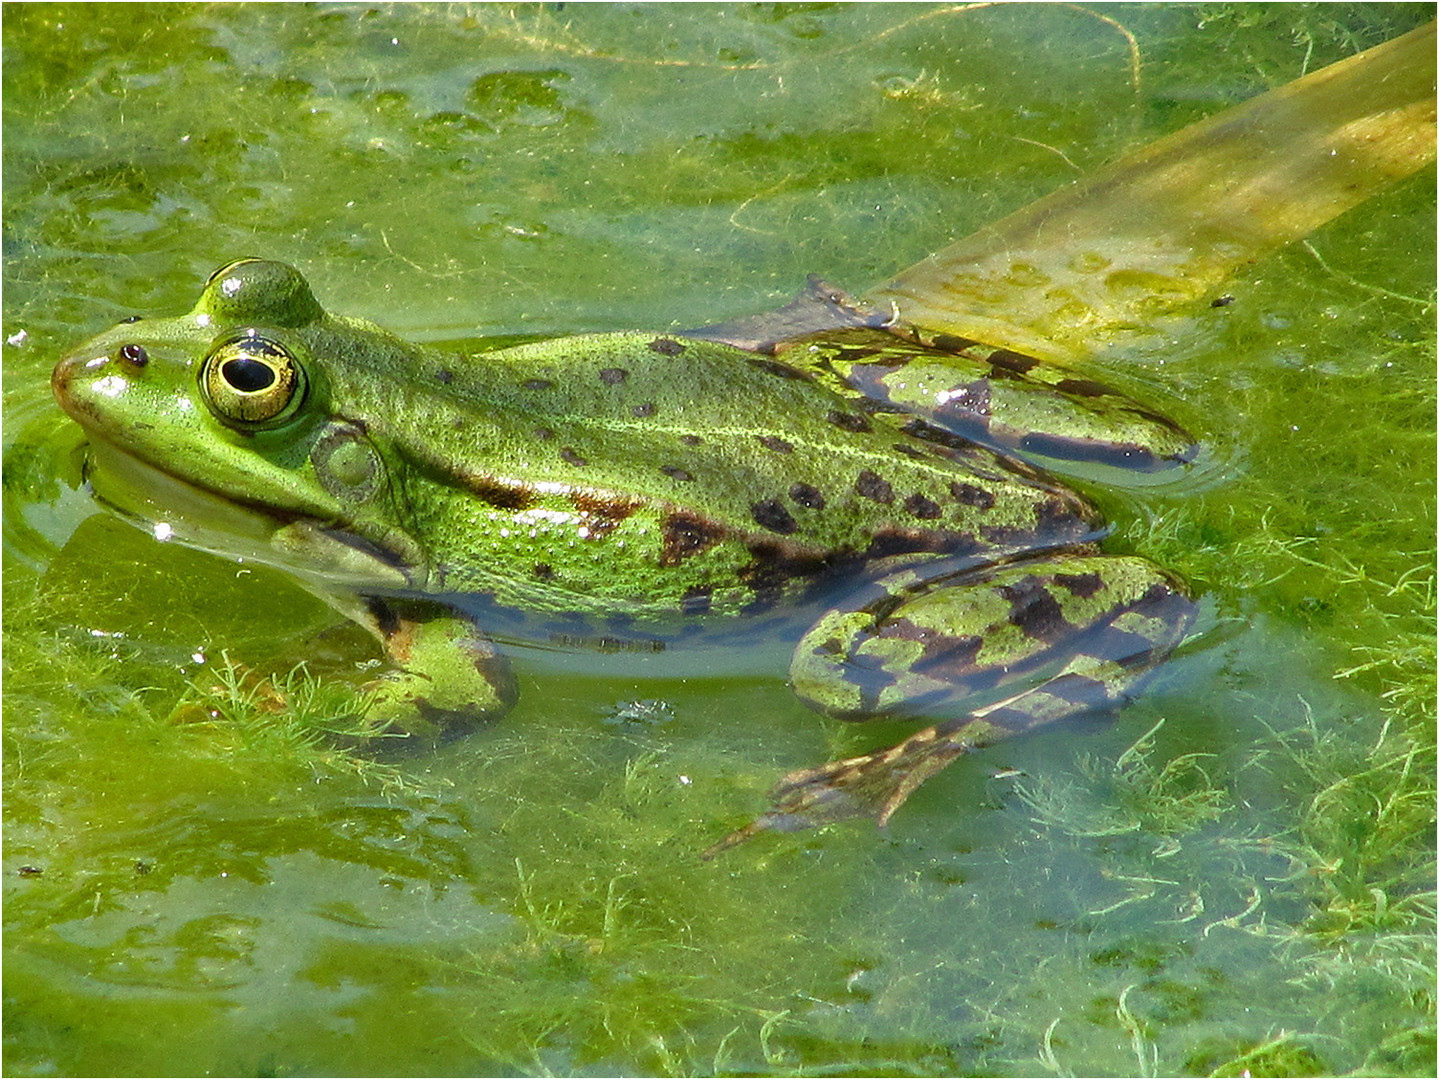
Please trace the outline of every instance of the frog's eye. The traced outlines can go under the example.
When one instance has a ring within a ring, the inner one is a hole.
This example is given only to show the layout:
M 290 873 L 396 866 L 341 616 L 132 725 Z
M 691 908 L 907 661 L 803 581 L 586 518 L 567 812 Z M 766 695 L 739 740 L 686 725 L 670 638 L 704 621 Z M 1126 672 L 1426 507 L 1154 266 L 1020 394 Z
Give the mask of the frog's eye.
M 303 402 L 305 387 L 304 372 L 290 352 L 272 340 L 251 333 L 219 344 L 205 358 L 199 376 L 203 397 L 220 420 L 234 427 L 245 429 L 273 426 L 290 418 Z

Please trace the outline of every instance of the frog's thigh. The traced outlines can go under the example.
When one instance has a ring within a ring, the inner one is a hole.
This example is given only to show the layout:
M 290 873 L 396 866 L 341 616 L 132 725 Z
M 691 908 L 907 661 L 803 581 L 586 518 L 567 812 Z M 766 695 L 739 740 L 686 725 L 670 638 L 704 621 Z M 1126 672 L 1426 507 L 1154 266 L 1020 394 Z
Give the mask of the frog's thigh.
M 370 599 L 364 621 L 380 639 L 396 667 L 370 687 L 376 701 L 370 716 L 408 734 L 426 739 L 442 739 L 459 734 L 506 712 L 517 699 L 517 686 L 509 663 L 468 618 L 444 605 L 423 602 Z
M 1194 609 L 1181 586 L 1161 569 L 1141 558 L 1093 556 L 1015 563 L 978 577 L 968 577 L 823 617 L 798 644 L 790 671 L 796 693 L 812 707 L 848 719 L 900 714 L 943 718 L 965 712 L 1001 729 L 995 736 L 1120 700 L 1182 637 Z

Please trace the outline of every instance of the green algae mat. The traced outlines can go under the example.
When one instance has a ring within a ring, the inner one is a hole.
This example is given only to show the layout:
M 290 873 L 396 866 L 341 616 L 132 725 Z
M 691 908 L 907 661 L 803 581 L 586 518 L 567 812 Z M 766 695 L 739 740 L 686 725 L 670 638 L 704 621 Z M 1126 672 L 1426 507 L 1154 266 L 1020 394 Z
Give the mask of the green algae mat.
M 6 6 L 4 10 L 4 1070 L 7 1075 L 1434 1075 L 1435 173 L 1426 168 L 1139 333 L 1104 343 L 1089 366 L 1198 434 L 1205 449 L 1187 476 L 1126 489 L 1083 483 L 1114 524 L 1111 550 L 1138 553 L 1184 575 L 1200 600 L 1194 633 L 1139 700 L 1109 719 L 1037 733 L 964 757 L 917 792 L 882 832 L 865 820 L 757 838 L 705 863 L 705 847 L 758 812 L 782 773 L 895 742 L 906 728 L 829 722 L 798 704 L 777 666 L 647 665 L 642 678 L 593 654 L 517 649 L 520 705 L 483 731 L 419 756 L 367 758 L 320 731 L 352 709 L 369 643 L 280 573 L 163 543 L 100 510 L 82 485 L 82 435 L 50 398 L 49 372 L 64 350 L 124 317 L 187 311 L 211 270 L 242 255 L 294 263 L 329 310 L 366 317 L 412 340 L 486 346 L 569 332 L 693 327 L 776 308 L 814 274 L 860 295 L 934 251 L 1183 126 L 1410 30 L 1433 16 L 1432 5 L 791 5 Z

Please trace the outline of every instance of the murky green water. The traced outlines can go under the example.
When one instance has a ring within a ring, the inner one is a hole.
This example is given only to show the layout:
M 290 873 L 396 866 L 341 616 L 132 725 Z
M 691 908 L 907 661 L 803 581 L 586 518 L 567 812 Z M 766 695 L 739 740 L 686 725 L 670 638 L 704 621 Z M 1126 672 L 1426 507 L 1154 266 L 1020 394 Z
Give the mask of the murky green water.
M 9 1075 L 617 1073 L 1433 1075 L 1434 174 L 1430 169 L 1233 281 L 1231 305 L 1192 311 L 1165 347 L 1101 360 L 1205 437 L 1211 459 L 1199 482 L 1103 499 L 1128 546 L 1184 573 L 1204 595 L 1199 637 L 1112 726 L 1031 737 L 963 759 L 915 796 L 884 835 L 863 823 L 759 840 L 706 865 L 696 853 L 753 812 L 778 774 L 896 736 L 822 722 L 770 676 L 618 680 L 522 668 L 522 704 L 497 727 L 427 758 L 373 771 L 286 738 L 270 713 L 195 697 L 220 665 L 346 664 L 357 639 L 318 635 L 330 617 L 281 578 L 165 545 L 96 512 L 77 484 L 79 431 L 50 403 L 47 374 L 61 348 L 129 314 L 187 310 L 208 271 L 242 253 L 299 264 L 325 304 L 423 340 L 696 324 L 767 309 L 816 272 L 856 292 L 1121 152 L 1430 18 L 1430 5 L 949 8 L 813 5 L 734 7 L 7 6 L 4 11 L 5 1069 Z

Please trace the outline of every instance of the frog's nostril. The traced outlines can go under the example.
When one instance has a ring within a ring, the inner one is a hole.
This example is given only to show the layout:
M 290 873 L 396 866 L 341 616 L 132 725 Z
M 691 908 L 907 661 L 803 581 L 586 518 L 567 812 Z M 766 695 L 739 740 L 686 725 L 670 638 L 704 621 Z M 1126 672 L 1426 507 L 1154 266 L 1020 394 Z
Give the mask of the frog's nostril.
M 119 351 L 120 358 L 127 363 L 137 368 L 145 366 L 148 361 L 148 355 L 143 346 L 132 343 L 122 345 Z

